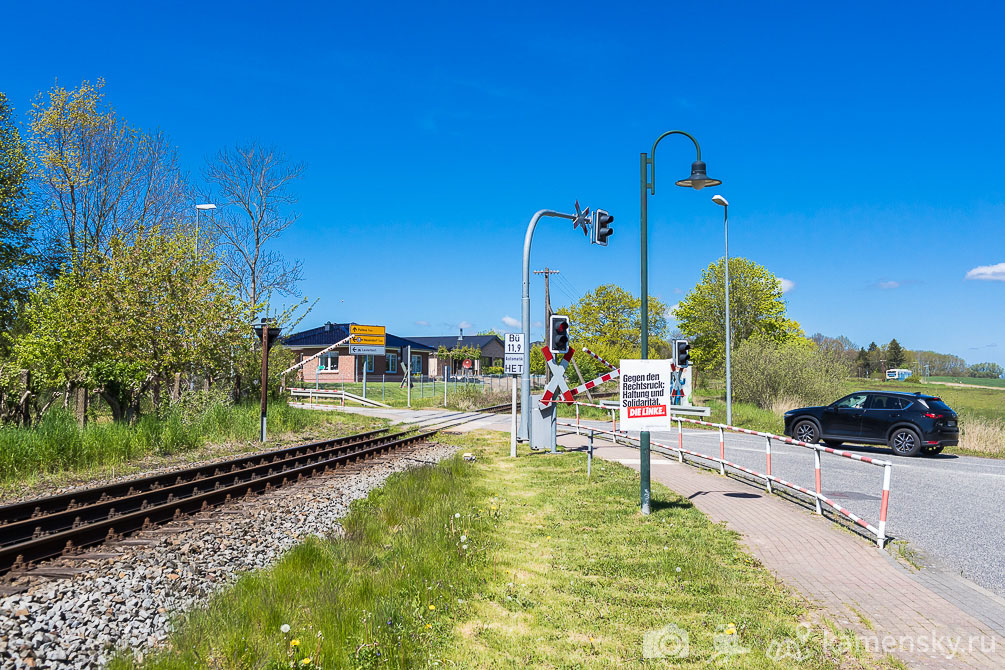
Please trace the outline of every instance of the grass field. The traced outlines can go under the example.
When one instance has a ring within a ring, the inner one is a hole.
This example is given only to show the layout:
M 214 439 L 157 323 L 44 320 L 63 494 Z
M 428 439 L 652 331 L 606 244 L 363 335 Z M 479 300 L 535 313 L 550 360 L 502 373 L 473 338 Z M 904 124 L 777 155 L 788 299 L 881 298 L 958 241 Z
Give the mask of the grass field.
M 152 415 L 143 416 L 136 425 L 94 421 L 81 429 L 69 413 L 58 411 L 48 412 L 40 423 L 30 428 L 0 425 L 0 489 L 19 488 L 25 483 L 57 474 L 78 475 L 124 465 L 154 454 L 162 456 L 195 451 L 209 443 L 251 442 L 257 439 L 260 429 L 260 407 L 256 403 L 231 406 L 217 405 L 200 415 L 184 419 L 178 416 L 160 419 Z M 346 432 L 359 432 L 382 422 L 370 418 L 332 412 L 316 412 L 290 407 L 284 402 L 275 402 L 269 405 L 268 420 L 269 437 L 273 441 L 319 427 L 344 428 Z
M 968 377 L 947 377 L 935 376 L 927 378 L 931 381 L 966 384 L 968 385 L 991 386 L 1005 388 L 1005 379 L 997 378 L 991 379 Z
M 291 551 L 274 568 L 248 575 L 181 623 L 167 650 L 145 658 L 142 667 L 161 670 L 189 668 L 628 668 L 880 668 L 903 667 L 894 661 L 836 656 L 819 642 L 827 623 L 809 615 L 738 545 L 736 535 L 706 518 L 691 503 L 656 484 L 653 515 L 642 517 L 636 512 L 637 474 L 618 464 L 595 464 L 593 480 L 586 480 L 584 454 L 540 455 L 510 460 L 505 435 L 483 433 L 450 439 L 478 456 L 473 464 L 457 458 L 396 475 L 366 500 L 354 504 L 344 524 L 345 538 L 311 541 Z M 802 659 L 784 658 L 777 652 L 803 639 Z M 131 658 L 119 657 L 110 666 L 116 670 L 138 667 Z M 646 652 L 678 655 L 644 660 Z

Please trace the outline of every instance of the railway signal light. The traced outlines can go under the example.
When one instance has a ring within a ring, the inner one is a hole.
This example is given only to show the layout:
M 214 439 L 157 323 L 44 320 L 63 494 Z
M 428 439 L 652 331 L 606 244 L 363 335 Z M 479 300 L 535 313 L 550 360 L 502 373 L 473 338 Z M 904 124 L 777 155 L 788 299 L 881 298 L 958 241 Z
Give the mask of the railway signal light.
M 594 212 L 592 230 L 593 228 L 592 243 L 604 246 L 608 244 L 607 238 L 614 233 L 612 225 L 614 217 L 604 210 L 599 209 Z
M 552 315 L 550 319 L 549 330 L 549 340 L 548 345 L 552 353 L 557 356 L 561 354 L 565 354 L 569 348 L 570 335 L 569 330 L 569 317 L 561 315 Z
M 690 345 L 687 340 L 679 339 L 674 341 L 674 345 L 673 349 L 674 353 L 674 362 L 677 368 L 680 369 L 687 367 L 690 363 L 690 355 L 689 353 Z

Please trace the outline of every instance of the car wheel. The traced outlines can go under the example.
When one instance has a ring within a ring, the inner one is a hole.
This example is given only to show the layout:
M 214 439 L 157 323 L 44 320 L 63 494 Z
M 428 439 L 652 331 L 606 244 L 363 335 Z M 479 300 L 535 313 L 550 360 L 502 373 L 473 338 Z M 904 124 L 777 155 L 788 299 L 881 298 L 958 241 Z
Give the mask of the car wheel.
M 816 444 L 819 440 L 819 432 L 815 423 L 809 420 L 804 420 L 797 423 L 793 428 L 792 434 L 795 439 L 810 444 Z
M 888 444 L 895 454 L 901 456 L 916 456 L 921 450 L 921 442 L 920 437 L 916 431 L 910 428 L 897 428 L 890 436 Z
M 839 440 L 826 440 L 822 441 L 829 447 L 834 448 L 840 447 L 843 443 L 843 442 Z
M 929 455 L 936 455 L 942 452 L 945 447 L 941 445 L 939 446 L 924 446 L 923 449 L 924 454 Z

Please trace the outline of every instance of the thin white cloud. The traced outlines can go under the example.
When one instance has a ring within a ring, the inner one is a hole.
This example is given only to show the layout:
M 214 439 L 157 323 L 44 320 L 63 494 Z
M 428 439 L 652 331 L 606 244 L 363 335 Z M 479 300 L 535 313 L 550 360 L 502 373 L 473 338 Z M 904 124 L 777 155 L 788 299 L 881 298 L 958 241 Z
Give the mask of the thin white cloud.
M 503 316 L 501 320 L 504 325 L 511 328 L 520 328 L 521 324 L 520 320 L 517 319 L 508 315 Z
M 900 282 L 892 280 L 887 281 L 881 281 L 877 282 L 876 286 L 880 289 L 887 290 L 891 289 L 895 289 L 901 286 Z
M 785 278 L 779 277 L 778 280 L 783 294 L 787 293 L 793 290 L 796 285 L 794 281 Z
M 997 263 L 999 264 L 984 266 L 978 266 L 968 271 L 965 278 L 971 280 L 1005 281 L 1005 263 Z
M 472 323 L 468 321 L 463 321 L 458 324 L 459 329 L 460 328 L 467 328 L 469 329 L 473 327 Z
M 430 325 L 428 321 L 422 320 L 414 321 L 415 325 L 419 326 L 426 327 Z
M 674 294 L 681 295 L 679 294 L 683 294 L 683 290 L 680 288 L 674 288 L 673 290 Z

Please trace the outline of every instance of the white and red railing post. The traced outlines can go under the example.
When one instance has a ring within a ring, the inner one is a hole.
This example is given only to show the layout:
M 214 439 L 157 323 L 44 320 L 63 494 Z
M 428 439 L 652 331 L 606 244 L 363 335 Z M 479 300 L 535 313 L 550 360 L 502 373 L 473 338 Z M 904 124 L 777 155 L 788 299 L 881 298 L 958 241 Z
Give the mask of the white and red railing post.
M 814 449 L 815 483 L 815 491 L 816 495 L 815 500 L 816 513 L 822 515 L 822 507 L 820 497 L 822 495 L 821 476 L 821 458 L 819 449 Z

